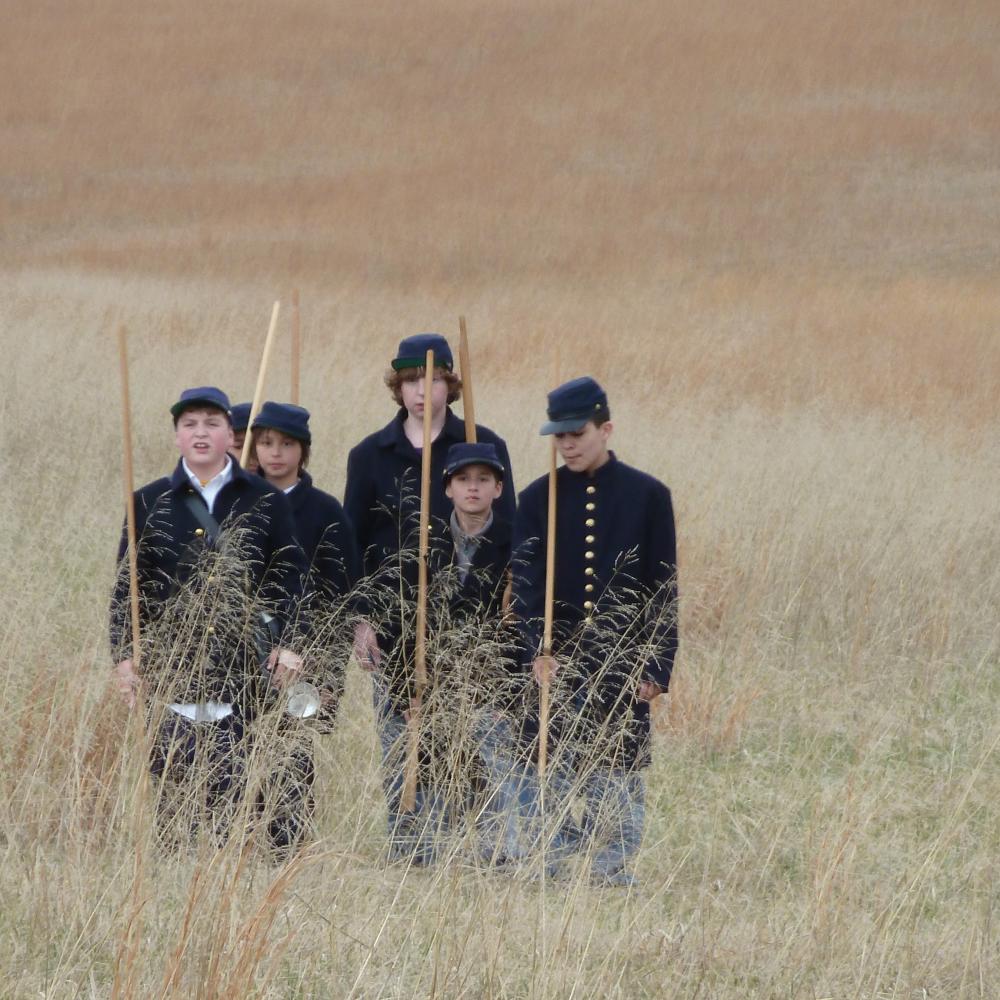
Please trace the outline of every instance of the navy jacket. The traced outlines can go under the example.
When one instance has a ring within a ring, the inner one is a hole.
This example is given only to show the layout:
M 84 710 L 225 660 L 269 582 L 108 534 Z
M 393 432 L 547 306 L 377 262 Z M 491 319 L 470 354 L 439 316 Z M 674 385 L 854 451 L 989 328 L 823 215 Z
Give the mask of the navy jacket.
M 463 684 L 478 703 L 506 704 L 510 701 L 511 671 L 514 655 L 512 637 L 503 624 L 502 600 L 509 577 L 511 545 L 511 526 L 496 516 L 474 552 L 471 565 L 463 580 L 456 565 L 454 544 L 449 524 L 441 521 L 434 522 L 429 541 L 428 565 L 427 662 L 429 678 L 443 677 L 443 671 L 458 667 L 454 682 Z M 394 707 L 398 710 L 408 707 L 413 679 L 418 581 L 418 563 L 415 558 L 403 562 L 394 576 L 394 588 L 403 595 L 392 622 L 383 622 L 379 631 L 380 645 L 385 651 L 380 669 Z
M 407 439 L 403 430 L 406 411 L 401 408 L 395 418 L 385 427 L 362 440 L 349 454 L 345 492 L 345 508 L 356 535 L 365 573 L 370 574 L 378 568 L 384 559 L 400 550 L 400 537 L 415 545 L 419 524 L 421 453 Z M 465 441 L 464 423 L 449 408 L 443 430 L 432 444 L 430 513 L 433 520 L 447 521 L 453 508 L 442 483 L 446 455 L 450 445 Z M 479 442 L 494 444 L 506 469 L 504 491 L 494 508 L 497 516 L 512 522 L 515 503 L 514 485 L 506 443 L 488 428 L 476 425 Z
M 391 585 L 393 572 L 398 576 L 401 561 L 411 560 L 418 547 L 420 498 L 421 453 L 407 439 L 403 429 L 406 412 L 402 407 L 389 424 L 364 439 L 349 452 L 344 507 L 355 532 L 364 576 L 374 576 Z M 448 447 L 465 440 L 464 423 L 449 408 L 442 432 L 432 444 L 430 522 L 447 524 L 453 506 L 444 491 L 443 474 Z M 503 493 L 494 507 L 496 517 L 509 523 L 513 520 L 515 497 L 509 454 L 505 442 L 491 430 L 477 425 L 477 440 L 495 445 L 506 470 Z M 359 599 L 358 611 L 378 619 L 374 622 L 383 650 L 389 649 L 381 640 L 390 641 L 399 631 L 398 626 L 382 621 L 392 613 L 380 602 L 369 602 Z
M 359 574 L 359 563 L 354 532 L 339 501 L 334 497 L 316 487 L 309 473 L 303 470 L 299 483 L 287 494 L 294 517 L 295 533 L 309 563 L 308 590 L 327 602 L 345 597 Z
M 291 508 L 285 495 L 233 463 L 233 478 L 217 494 L 212 515 L 222 528 L 218 543 L 207 544 L 202 527 L 184 499 L 189 496 L 204 504 L 179 463 L 172 476 L 156 480 L 136 491 L 137 565 L 140 599 L 141 672 L 166 701 L 195 702 L 211 699 L 240 703 L 248 714 L 265 691 L 259 666 L 259 647 L 281 643 L 293 648 L 300 643 L 295 620 L 303 589 L 307 561 L 296 540 Z M 124 527 L 119 548 L 120 569 L 111 601 L 110 638 L 114 661 L 132 656 L 128 567 L 124 560 L 128 537 Z M 261 611 L 273 617 L 270 635 L 261 638 Z
M 672 503 L 668 488 L 654 478 L 617 460 L 612 452 L 609 461 L 591 476 L 561 467 L 557 473 L 557 489 L 553 653 L 565 663 L 557 678 L 550 734 L 576 743 L 579 752 L 596 752 L 608 765 L 630 767 L 648 764 L 649 706 L 634 696 L 640 680 L 649 680 L 667 688 L 678 644 L 677 625 L 676 547 Z M 520 496 L 513 538 L 514 610 L 519 620 L 527 661 L 540 651 L 543 628 L 548 497 L 547 475 L 530 484 Z

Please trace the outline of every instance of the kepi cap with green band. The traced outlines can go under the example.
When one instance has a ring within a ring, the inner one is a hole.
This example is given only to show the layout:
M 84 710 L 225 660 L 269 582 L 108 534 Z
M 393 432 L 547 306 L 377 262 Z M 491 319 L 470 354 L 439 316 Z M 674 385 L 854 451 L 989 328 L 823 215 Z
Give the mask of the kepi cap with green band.
M 400 342 L 396 356 L 391 363 L 391 367 L 397 371 L 409 368 L 424 366 L 428 349 L 434 351 L 434 366 L 444 368 L 450 372 L 453 368 L 453 356 L 447 340 L 439 334 L 425 333 L 406 338 Z

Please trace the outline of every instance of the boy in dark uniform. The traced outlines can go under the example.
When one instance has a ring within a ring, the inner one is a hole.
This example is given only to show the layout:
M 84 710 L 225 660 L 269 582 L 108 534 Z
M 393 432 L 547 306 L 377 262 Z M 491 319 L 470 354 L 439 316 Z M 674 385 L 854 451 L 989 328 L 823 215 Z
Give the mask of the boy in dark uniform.
M 608 446 L 612 428 L 606 394 L 591 377 L 566 382 L 548 395 L 548 420 L 540 433 L 553 435 L 564 464 L 557 472 L 553 657 L 540 656 L 546 568 L 548 477 L 537 479 L 521 494 L 514 532 L 514 607 L 537 682 L 548 676 L 553 686 L 550 732 L 550 813 L 563 819 L 555 846 L 589 848 L 593 880 L 602 884 L 631 884 L 630 863 L 640 844 L 644 819 L 643 769 L 650 763 L 650 701 L 667 690 L 677 647 L 676 600 L 676 548 L 670 491 L 660 481 L 619 461 Z M 585 799 L 581 827 L 568 822 L 568 797 L 575 793 Z
M 354 532 L 340 503 L 334 496 L 317 488 L 306 468 L 310 458 L 312 443 L 308 410 L 299 406 L 266 401 L 253 423 L 251 455 L 255 458 L 260 473 L 273 486 L 288 495 L 293 512 L 297 537 L 310 565 L 308 592 L 327 604 L 345 598 L 358 574 L 358 559 Z
M 413 636 L 413 601 L 400 599 L 400 578 L 412 575 L 407 566 L 414 563 L 418 549 L 424 398 L 424 365 L 428 348 L 434 350 L 435 370 L 431 404 L 432 443 L 430 512 L 432 525 L 448 523 L 452 508 L 444 489 L 443 474 L 448 447 L 465 441 L 464 424 L 448 406 L 460 397 L 461 381 L 453 371 L 453 356 L 444 336 L 425 333 L 402 340 L 385 380 L 399 411 L 388 425 L 365 438 L 349 453 L 344 507 L 354 528 L 368 591 L 367 599 L 356 602 L 362 620 L 355 627 L 354 652 L 361 668 L 375 673 L 373 691 L 382 752 L 390 836 L 394 841 L 400 820 L 399 783 L 387 760 L 398 732 L 405 728 L 405 714 L 409 707 L 409 693 L 390 688 L 385 679 L 412 671 L 412 660 L 400 640 L 404 634 Z M 493 445 L 506 471 L 506 487 L 497 504 L 497 517 L 509 523 L 513 518 L 514 498 L 509 456 L 503 439 L 485 427 L 477 427 L 477 440 Z
M 302 692 L 319 696 L 320 704 L 307 710 L 326 732 L 333 724 L 344 683 L 344 669 L 348 652 L 332 648 L 330 622 L 335 620 L 358 572 L 355 539 L 338 499 L 316 487 L 307 470 L 312 444 L 308 409 L 295 405 L 266 401 L 252 424 L 250 457 L 267 482 L 290 498 L 296 537 L 304 551 L 309 568 L 304 592 L 313 629 L 308 673 L 319 682 L 319 688 Z M 310 735 L 296 724 L 284 723 L 285 757 L 281 767 L 268 779 L 266 792 L 273 815 L 269 822 L 270 841 L 275 848 L 287 850 L 300 842 L 314 807 L 312 788 L 316 776 Z
M 504 596 L 510 574 L 511 526 L 492 510 L 503 492 L 505 470 L 494 445 L 463 442 L 448 449 L 443 481 L 453 508 L 446 531 L 436 536 L 429 559 L 434 590 L 442 591 L 440 621 L 434 622 L 447 661 L 451 664 L 453 676 L 445 679 L 444 692 L 471 714 L 471 719 L 460 720 L 450 733 L 452 767 L 463 762 L 462 747 L 454 746 L 468 732 L 468 744 L 482 777 L 480 795 L 474 805 L 481 858 L 498 865 L 516 860 L 521 854 L 517 825 L 517 787 L 514 777 L 514 744 L 510 713 L 520 694 L 520 672 L 513 672 L 515 650 L 505 620 Z M 448 782 L 453 788 L 463 786 L 460 780 Z
M 166 707 L 153 715 L 156 731 L 149 765 L 153 774 L 174 781 L 189 795 L 200 791 L 222 835 L 245 788 L 245 766 L 249 751 L 247 727 L 260 710 L 273 683 L 282 686 L 298 674 L 302 661 L 289 647 L 302 643 L 292 623 L 302 591 L 306 560 L 295 539 L 291 511 L 285 496 L 243 469 L 226 453 L 232 442 L 228 397 L 214 386 L 185 390 L 171 409 L 180 459 L 173 474 L 143 486 L 135 495 L 142 677 L 154 703 Z M 110 637 L 118 689 L 129 707 L 135 704 L 138 678 L 132 662 L 128 567 L 119 573 L 111 602 Z M 118 551 L 122 561 L 128 548 L 125 530 Z
M 238 462 L 241 458 L 246 435 L 249 430 L 250 413 L 253 405 L 249 402 L 234 404 L 230 411 L 231 421 L 233 432 L 233 444 L 228 450 L 229 455 Z M 247 463 L 247 470 L 253 472 L 257 471 L 254 457 L 251 451 Z

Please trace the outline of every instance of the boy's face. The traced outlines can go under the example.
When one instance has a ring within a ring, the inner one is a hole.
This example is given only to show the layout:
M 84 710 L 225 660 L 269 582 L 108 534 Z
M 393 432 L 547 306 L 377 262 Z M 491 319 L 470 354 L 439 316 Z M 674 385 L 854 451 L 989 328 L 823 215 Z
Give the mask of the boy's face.
M 233 430 L 233 445 L 229 450 L 229 454 L 238 461 L 241 457 L 243 447 L 248 431 L 245 429 L 238 431 Z
M 446 495 L 451 499 L 456 509 L 463 514 L 485 518 L 490 512 L 493 502 L 500 497 L 503 487 L 494 470 L 486 465 L 472 464 L 459 469 L 451 478 L 445 488 Z
M 408 377 L 400 384 L 400 392 L 403 404 L 411 417 L 423 419 L 424 411 L 424 381 L 423 368 L 413 370 L 412 377 Z M 432 417 L 439 416 L 444 410 L 447 404 L 448 384 L 441 369 L 435 369 L 432 391 Z
M 216 475 L 225 465 L 226 453 L 233 443 L 233 433 L 228 418 L 222 411 L 212 408 L 193 408 L 182 412 L 177 421 L 175 432 L 175 443 L 192 472 Z
M 302 456 L 302 445 L 300 441 L 277 430 L 266 428 L 259 432 L 256 443 L 255 450 L 260 469 L 269 481 L 278 482 L 297 479 Z
M 608 441 L 613 428 L 613 424 L 609 421 L 599 426 L 590 421 L 579 430 L 554 435 L 557 449 L 565 464 L 571 471 L 587 473 L 595 471 L 608 460 Z

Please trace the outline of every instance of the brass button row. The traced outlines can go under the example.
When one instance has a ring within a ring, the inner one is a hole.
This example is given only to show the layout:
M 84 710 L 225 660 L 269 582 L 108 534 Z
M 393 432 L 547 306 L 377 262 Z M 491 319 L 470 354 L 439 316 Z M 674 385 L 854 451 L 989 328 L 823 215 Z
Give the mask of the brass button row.
M 589 625 L 592 621 L 592 614 L 594 607 L 594 601 L 587 599 L 582 606 L 586 612 L 585 622 Z M 596 509 L 596 503 L 592 500 L 588 500 L 585 505 L 585 510 L 592 515 Z M 596 519 L 592 516 L 588 516 L 584 523 L 586 528 L 593 529 L 596 525 Z M 585 543 L 592 546 L 596 540 L 594 533 L 588 533 L 585 537 Z M 586 594 L 592 594 L 595 588 L 593 582 L 586 582 L 584 589 Z M 597 488 L 593 485 L 588 485 L 585 490 L 586 494 L 591 497 L 596 494 Z M 585 553 L 585 559 L 591 562 L 595 557 L 594 551 L 588 549 Z M 585 570 L 586 577 L 593 577 L 595 573 L 594 567 L 588 566 Z

